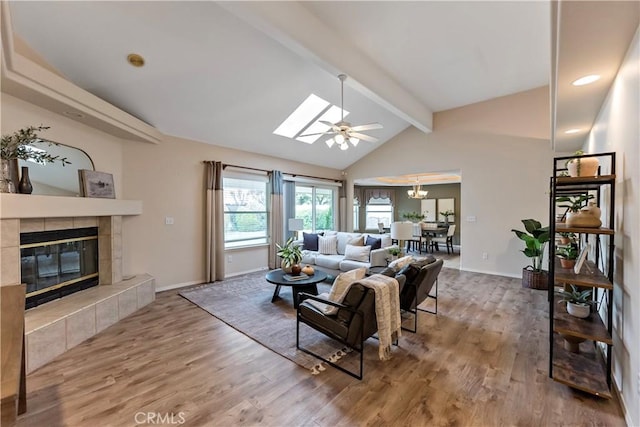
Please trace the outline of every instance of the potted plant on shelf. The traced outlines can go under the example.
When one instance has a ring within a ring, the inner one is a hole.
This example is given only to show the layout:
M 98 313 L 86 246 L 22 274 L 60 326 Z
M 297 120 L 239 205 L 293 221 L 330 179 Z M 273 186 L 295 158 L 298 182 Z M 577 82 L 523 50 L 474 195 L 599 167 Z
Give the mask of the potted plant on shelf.
M 557 248 L 556 255 L 560 260 L 561 267 L 569 269 L 574 267 L 578 256 L 579 252 L 576 246 L 571 244 L 566 246 Z
M 542 262 L 545 244 L 549 239 L 549 227 L 542 227 L 540 222 L 534 219 L 525 219 L 521 220 L 525 227 L 526 232 L 514 229 L 510 230 L 519 238 L 525 242 L 526 247 L 522 252 L 528 257 L 532 259 L 532 264 L 523 269 L 522 286 L 526 288 L 539 289 L 547 289 L 548 285 L 547 280 L 547 272 L 542 269 Z
M 574 177 L 592 177 L 597 175 L 597 171 L 599 166 L 599 161 L 597 157 L 583 157 L 585 153 L 581 150 L 579 150 L 574 153 L 577 157 L 571 159 L 566 162 L 566 166 L 568 171 L 569 176 Z
M 591 297 L 592 292 L 590 289 L 584 290 L 580 290 L 574 285 L 570 285 L 571 290 L 556 291 L 556 295 L 560 297 L 558 303 L 566 302 L 567 312 L 574 317 L 583 318 L 588 317 L 591 311 L 591 307 L 595 304 Z
M 576 242 L 576 237 L 575 233 L 571 232 L 562 232 L 558 233 L 560 236 L 560 243 L 564 245 L 571 244 Z
M 36 133 L 50 128 L 43 126 L 29 126 L 29 127 L 21 129 L 11 134 L 2 135 L 0 145 L 0 192 L 5 193 L 12 193 L 16 191 L 17 182 L 17 160 L 30 160 L 42 164 L 58 161 L 64 166 L 71 163 L 65 158 L 60 158 L 60 156 L 52 156 L 44 150 L 33 147 L 32 144 L 37 143 L 46 143 L 49 145 L 59 145 L 56 143 L 43 140 Z M 10 171 L 13 166 L 15 172 Z
M 276 243 L 277 250 L 277 255 L 282 259 L 281 264 L 281 268 L 285 273 L 294 274 L 299 274 L 301 271 L 301 267 L 299 264 L 302 259 L 301 247 L 294 239 L 292 236 L 281 246 Z
M 599 217 L 592 208 L 584 209 L 589 200 L 593 199 L 595 195 L 589 194 L 582 194 L 575 196 L 561 196 L 556 198 L 556 203 L 565 203 L 558 206 L 561 208 L 566 208 L 566 225 L 569 227 L 580 227 L 595 228 L 599 227 L 602 223 Z

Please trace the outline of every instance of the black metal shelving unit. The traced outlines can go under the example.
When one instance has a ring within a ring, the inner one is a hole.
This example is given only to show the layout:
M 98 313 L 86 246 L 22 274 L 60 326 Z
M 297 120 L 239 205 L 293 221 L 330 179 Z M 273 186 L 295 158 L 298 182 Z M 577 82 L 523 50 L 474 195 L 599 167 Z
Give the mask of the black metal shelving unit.
M 549 376 L 556 381 L 586 392 L 606 398 L 611 398 L 612 324 L 614 281 L 615 157 L 614 152 L 577 156 L 555 157 L 550 185 L 549 222 L 550 234 L 548 277 L 549 327 Z M 600 228 L 569 227 L 563 223 L 556 223 L 557 196 L 578 196 L 592 193 L 598 206 L 606 208 L 606 218 Z M 584 263 L 578 274 L 572 269 L 564 269 L 557 263 L 555 238 L 559 232 L 576 233 L 581 248 L 588 243 L 595 245 L 590 260 Z M 555 291 L 570 284 L 585 288 L 590 288 L 597 307 L 587 319 L 578 319 L 568 314 L 564 306 L 556 302 Z M 593 177 L 575 177 L 563 176 L 568 159 L 598 157 L 600 164 L 598 175 Z M 584 339 L 577 353 L 566 350 L 563 345 L 565 338 L 572 340 Z

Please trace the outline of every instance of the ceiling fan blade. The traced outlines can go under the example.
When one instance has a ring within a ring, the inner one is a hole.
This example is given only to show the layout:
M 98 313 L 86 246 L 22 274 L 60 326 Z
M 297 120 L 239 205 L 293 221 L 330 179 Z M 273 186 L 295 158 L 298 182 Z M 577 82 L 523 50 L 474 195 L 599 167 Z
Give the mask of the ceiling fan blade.
M 319 120 L 318 119 L 318 123 L 320 123 L 330 127 L 335 130 L 337 130 L 340 128 L 337 126 L 333 123 L 327 121 Z
M 367 124 L 355 126 L 350 129 L 353 131 L 357 131 L 355 132 L 362 131 L 378 129 L 382 129 L 383 127 L 381 124 L 377 123 L 369 123 L 371 124 Z
M 337 132 L 333 130 L 329 130 L 325 132 L 314 133 L 310 134 L 304 134 L 297 136 L 300 137 L 316 136 L 321 135 L 333 135 L 337 133 Z
M 376 142 L 379 140 L 376 138 L 371 136 L 356 132 L 351 132 L 350 131 L 349 136 L 358 138 L 359 139 L 370 142 Z

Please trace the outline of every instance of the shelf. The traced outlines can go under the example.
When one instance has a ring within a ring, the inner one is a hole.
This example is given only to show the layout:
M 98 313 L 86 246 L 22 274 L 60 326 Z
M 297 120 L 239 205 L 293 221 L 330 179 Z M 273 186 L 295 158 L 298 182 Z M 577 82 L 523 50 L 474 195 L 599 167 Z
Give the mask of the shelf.
M 613 285 L 609 279 L 598 269 L 593 261 L 586 261 L 582 267 L 579 274 L 575 274 L 573 269 L 567 269 L 556 266 L 554 280 L 555 284 L 570 284 L 607 289 L 613 289 Z
M 576 233 L 591 234 L 612 235 L 616 232 L 612 229 L 603 227 L 594 228 L 580 227 L 569 227 L 564 223 L 555 223 L 555 233 L 566 233 L 571 232 Z
M 584 177 L 555 177 L 556 192 L 559 194 L 564 194 L 577 191 L 583 191 L 594 190 L 603 185 L 610 185 L 615 183 L 616 175 L 602 175 L 604 176 Z
M 553 378 L 556 381 L 577 389 L 593 394 L 597 396 L 610 399 L 612 395 L 607 382 L 607 375 L 605 365 L 600 351 L 595 348 L 592 341 L 586 341 L 580 344 L 580 353 L 573 353 L 564 349 L 563 342 L 563 338 L 558 334 L 554 334 L 554 345 Z
M 0 219 L 71 217 L 96 216 L 131 215 L 140 215 L 142 211 L 142 201 L 138 200 L 73 197 L 2 193 L 0 197 Z
M 583 338 L 608 344 L 613 344 L 612 338 L 604 324 L 598 313 L 591 313 L 589 317 L 584 319 L 577 318 L 567 313 L 565 304 L 558 303 L 557 298 L 554 298 L 554 331 L 563 334 Z

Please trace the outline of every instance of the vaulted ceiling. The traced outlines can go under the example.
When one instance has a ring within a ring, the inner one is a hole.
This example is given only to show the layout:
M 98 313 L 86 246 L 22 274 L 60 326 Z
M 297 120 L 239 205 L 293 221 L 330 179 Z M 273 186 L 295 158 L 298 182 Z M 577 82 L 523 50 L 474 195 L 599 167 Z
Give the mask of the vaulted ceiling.
M 432 131 L 432 113 L 549 84 L 550 54 L 550 5 L 546 2 L 329 2 L 72 2 L 50 1 L 46 2 L 10 2 L 11 21 L 15 35 L 70 81 L 169 135 L 343 169 L 412 125 L 428 133 Z M 347 74 L 343 105 L 350 113 L 347 120 L 355 124 L 380 122 L 385 128 L 368 132 L 380 140 L 376 143 L 363 142 L 345 151 L 327 147 L 322 138 L 310 145 L 272 134 L 276 128 L 311 92 L 340 107 L 339 73 Z M 135 69 L 125 59 L 132 51 L 145 57 L 146 65 Z

